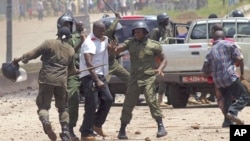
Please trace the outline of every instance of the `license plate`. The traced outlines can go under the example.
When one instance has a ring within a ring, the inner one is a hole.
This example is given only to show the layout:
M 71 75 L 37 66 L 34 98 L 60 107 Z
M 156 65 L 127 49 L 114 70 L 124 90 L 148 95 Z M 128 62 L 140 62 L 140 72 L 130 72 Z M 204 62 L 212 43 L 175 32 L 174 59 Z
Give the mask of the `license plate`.
M 207 77 L 201 76 L 183 76 L 182 78 L 182 82 L 207 82 L 208 81 Z

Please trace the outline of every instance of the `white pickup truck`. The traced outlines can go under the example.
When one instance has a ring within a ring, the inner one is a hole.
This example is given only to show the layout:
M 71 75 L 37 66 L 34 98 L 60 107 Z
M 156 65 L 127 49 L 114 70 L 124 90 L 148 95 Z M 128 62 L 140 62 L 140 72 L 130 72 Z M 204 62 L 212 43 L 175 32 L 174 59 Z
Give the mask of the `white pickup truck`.
M 164 77 L 158 77 L 158 81 L 162 81 L 167 83 L 169 87 L 169 97 L 172 103 L 173 107 L 178 108 L 186 107 L 187 102 L 188 100 L 189 94 L 197 92 L 203 92 L 207 93 L 214 94 L 214 84 L 208 83 L 208 79 L 204 77 L 201 71 L 202 66 L 206 55 L 211 45 L 208 44 L 211 39 L 211 28 L 215 23 L 219 23 L 223 25 L 225 34 L 226 37 L 234 39 L 236 43 L 240 46 L 244 56 L 245 71 L 245 75 L 244 75 L 247 80 L 250 80 L 250 20 L 246 18 L 219 18 L 217 19 L 201 19 L 193 21 L 188 32 L 186 39 L 184 40 L 184 44 L 162 44 L 163 50 L 168 62 L 167 66 L 164 70 Z

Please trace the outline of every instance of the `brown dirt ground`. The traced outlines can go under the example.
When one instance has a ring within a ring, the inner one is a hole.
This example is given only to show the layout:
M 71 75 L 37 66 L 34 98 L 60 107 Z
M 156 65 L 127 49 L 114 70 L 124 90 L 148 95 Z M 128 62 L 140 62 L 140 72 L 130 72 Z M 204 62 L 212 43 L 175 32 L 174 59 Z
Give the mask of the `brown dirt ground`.
M 168 136 L 159 139 L 155 137 L 157 129 L 156 123 L 155 122 L 150 115 L 149 109 L 145 104 L 138 106 L 136 106 L 133 112 L 133 118 L 127 129 L 127 133 L 130 141 L 142 141 L 148 138 L 152 141 L 229 141 L 229 128 L 222 128 L 221 125 L 223 120 L 223 116 L 215 103 L 211 105 L 190 105 L 186 108 L 177 109 L 170 107 L 162 108 L 162 112 L 165 117 L 164 119 L 164 124 L 168 132 Z M 37 88 L 32 85 L 36 82 L 35 78 L 30 84 L 23 84 L 22 86 L 18 84 L 9 84 L 13 86 L 20 88 L 8 93 L 0 93 L 0 121 L 2 121 L 0 125 L 0 141 L 49 141 L 48 137 L 43 132 L 41 124 L 36 113 L 37 109 L 35 102 L 35 99 L 37 95 Z M 104 130 L 108 133 L 109 137 L 105 138 L 106 141 L 118 141 L 117 134 L 120 124 L 120 117 L 122 108 L 121 104 L 112 106 L 106 122 L 103 126 Z M 58 114 L 53 101 L 51 105 L 50 116 L 50 120 L 57 135 L 60 133 L 60 127 L 58 119 Z M 245 121 L 245 124 L 250 124 L 249 120 L 250 114 L 250 108 L 246 107 L 243 111 L 239 113 L 239 117 Z M 80 136 L 79 130 L 83 117 L 84 109 L 82 104 L 80 104 L 79 119 L 75 131 L 78 136 Z M 191 14 L 187 14 L 178 18 L 183 20 L 183 22 L 197 17 Z M 2 86 L 6 80 L 1 79 L 0 92 L 9 91 L 12 89 L 3 87 Z M 122 103 L 124 96 L 122 95 L 118 95 L 116 101 Z M 105 140 L 98 136 L 97 136 L 97 140 Z

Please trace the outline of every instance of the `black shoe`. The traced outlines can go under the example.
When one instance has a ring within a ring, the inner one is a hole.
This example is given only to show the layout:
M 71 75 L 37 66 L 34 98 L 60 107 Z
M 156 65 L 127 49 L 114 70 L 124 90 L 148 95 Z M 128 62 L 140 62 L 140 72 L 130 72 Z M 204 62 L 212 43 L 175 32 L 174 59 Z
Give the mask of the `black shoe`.
M 67 133 L 60 133 L 60 138 L 61 136 L 62 141 L 72 141 L 69 134 Z M 79 139 L 78 138 L 78 140 L 79 140 Z
M 127 140 L 128 138 L 125 131 L 122 131 L 120 130 L 117 138 L 121 140 Z
M 158 131 L 156 137 L 159 138 L 167 135 L 167 133 L 164 127 L 162 126 L 160 127 L 158 127 Z
M 56 141 L 57 137 L 53 130 L 52 129 L 51 124 L 48 122 L 43 122 L 44 133 L 45 132 L 47 134 L 51 141 Z
M 212 102 L 213 102 L 217 101 L 215 100 L 215 96 L 212 95 L 207 98 L 207 99 Z
M 140 104 L 144 101 L 146 100 L 143 98 L 138 98 L 137 103 L 138 104 Z
M 163 118 L 160 118 L 156 120 L 158 127 L 158 129 L 156 137 L 159 138 L 167 135 L 167 133 L 163 124 L 162 119 Z
M 234 122 L 238 125 L 244 125 L 244 123 L 241 119 L 236 116 L 229 113 L 226 115 L 227 118 Z
M 75 134 L 72 126 L 70 126 L 69 129 L 69 133 L 71 140 L 72 141 L 81 141 L 79 139 Z
M 80 141 L 78 137 L 74 134 L 70 133 L 70 135 L 71 141 Z
M 227 128 L 231 126 L 229 125 L 234 125 L 233 122 L 229 121 L 224 121 L 222 124 L 222 128 Z

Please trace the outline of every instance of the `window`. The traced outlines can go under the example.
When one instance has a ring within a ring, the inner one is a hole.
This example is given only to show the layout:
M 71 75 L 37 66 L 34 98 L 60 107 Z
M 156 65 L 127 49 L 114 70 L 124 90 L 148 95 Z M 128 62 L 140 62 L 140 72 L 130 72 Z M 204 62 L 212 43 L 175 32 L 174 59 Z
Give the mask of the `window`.
M 233 22 L 224 22 L 223 25 L 223 29 L 225 36 L 225 37 L 229 38 L 233 38 L 235 34 L 241 34 L 250 35 L 250 22 L 237 22 L 239 23 Z M 195 25 L 191 34 L 191 39 L 207 39 L 207 24 L 205 23 L 201 24 L 199 24 Z M 210 40 L 212 37 L 212 35 L 211 30 L 214 24 L 217 24 L 215 23 L 208 23 L 208 33 Z M 221 22 L 216 22 L 219 24 L 221 24 Z
M 194 27 L 192 32 L 191 35 L 191 39 L 206 39 L 207 38 L 207 34 L 206 30 L 207 32 L 206 28 L 206 24 L 197 24 L 199 25 L 195 25 L 195 27 Z

